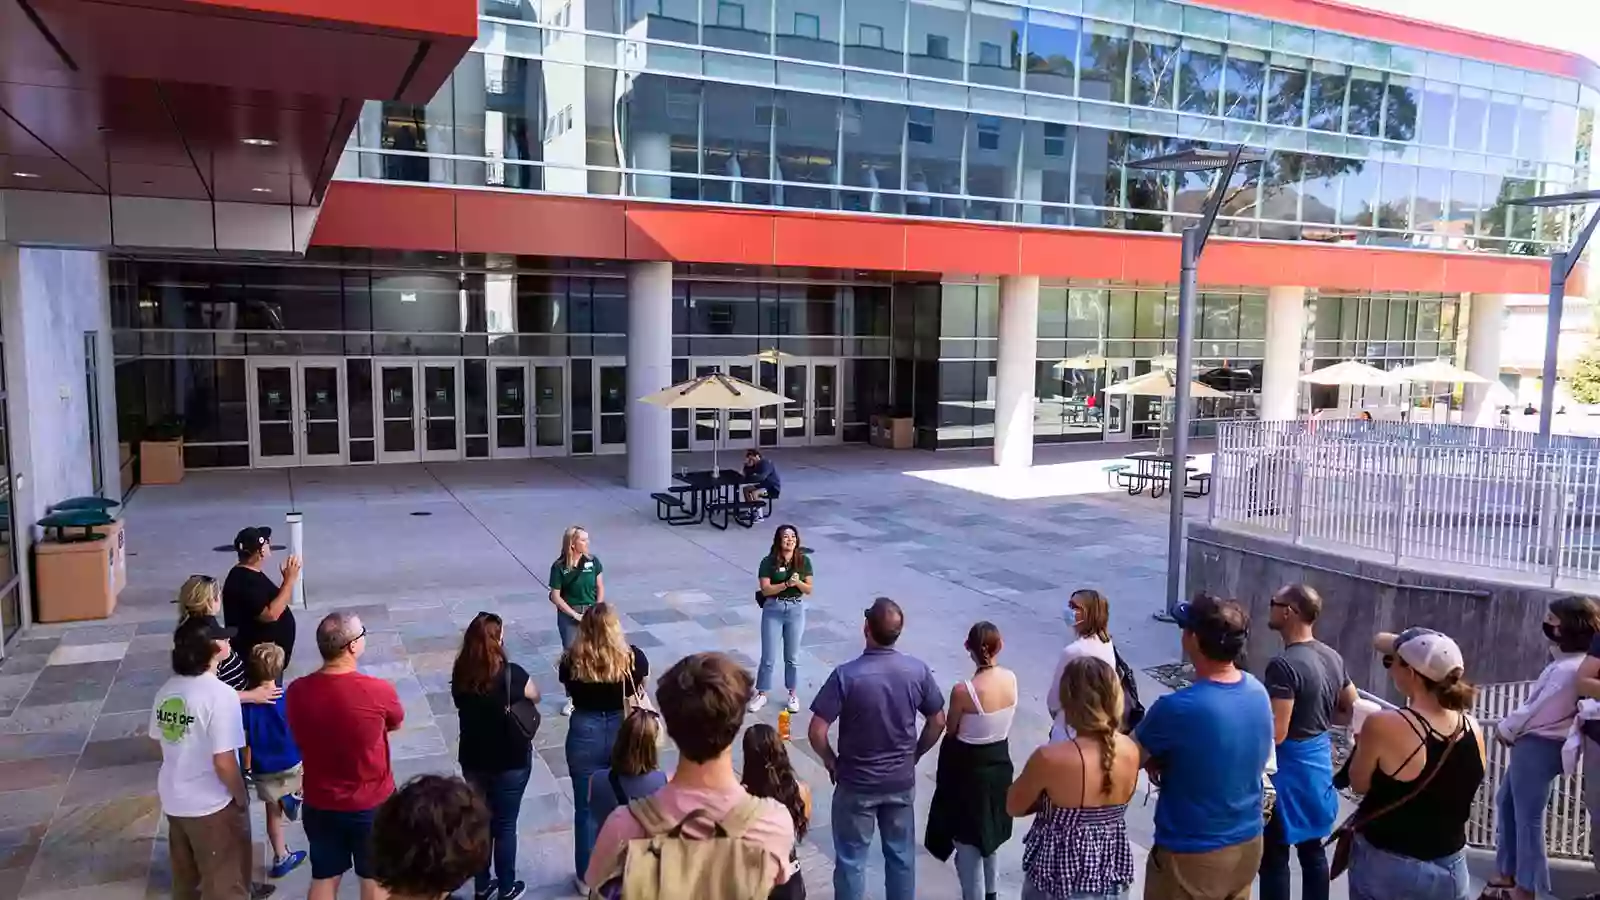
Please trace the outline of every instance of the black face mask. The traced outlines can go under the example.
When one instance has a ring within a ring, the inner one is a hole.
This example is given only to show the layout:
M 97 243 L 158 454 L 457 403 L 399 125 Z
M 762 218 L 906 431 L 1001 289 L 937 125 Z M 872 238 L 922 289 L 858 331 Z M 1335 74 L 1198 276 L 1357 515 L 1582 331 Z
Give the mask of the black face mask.
M 1542 630 L 1547 639 L 1552 642 L 1559 642 L 1561 637 L 1557 627 L 1548 622 L 1542 622 Z

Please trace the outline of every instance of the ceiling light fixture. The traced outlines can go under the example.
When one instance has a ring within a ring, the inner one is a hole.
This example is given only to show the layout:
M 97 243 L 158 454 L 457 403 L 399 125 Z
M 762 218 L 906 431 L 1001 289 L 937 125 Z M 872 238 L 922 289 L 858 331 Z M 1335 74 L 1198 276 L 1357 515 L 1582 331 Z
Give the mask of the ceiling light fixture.
M 263 187 L 253 187 L 250 191 L 257 193 L 263 193 L 265 194 L 272 193 L 272 189 Z
M 249 146 L 266 147 L 275 146 L 278 142 L 275 140 L 263 138 L 247 138 L 241 139 L 241 143 Z
M 13 177 L 28 179 L 36 179 L 41 177 L 38 173 L 17 171 L 12 173 Z

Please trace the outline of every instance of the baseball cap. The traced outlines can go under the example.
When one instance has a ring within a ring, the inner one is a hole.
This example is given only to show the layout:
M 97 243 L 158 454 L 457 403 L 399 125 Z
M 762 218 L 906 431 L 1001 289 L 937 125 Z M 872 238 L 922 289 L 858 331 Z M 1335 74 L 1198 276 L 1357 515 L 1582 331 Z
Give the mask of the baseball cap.
M 1173 610 L 1173 617 L 1182 630 L 1196 634 L 1203 645 L 1215 648 L 1206 655 L 1221 658 L 1213 654 L 1235 655 L 1242 650 L 1249 633 L 1248 615 L 1240 604 L 1224 600 L 1202 591 L 1190 601 L 1179 602 Z
M 264 546 L 269 545 L 272 532 L 269 527 L 261 526 L 252 526 L 240 530 L 234 540 L 234 547 L 237 552 L 246 553 L 252 553 Z
M 238 628 L 223 627 L 214 615 L 188 617 L 181 622 L 175 633 L 175 641 L 192 640 L 231 640 L 238 634 Z
M 1464 670 L 1464 659 L 1458 644 L 1450 637 L 1440 632 L 1421 627 L 1411 627 L 1397 634 L 1385 632 L 1375 635 L 1374 646 L 1379 652 L 1398 657 L 1408 666 L 1431 681 L 1444 681 L 1454 672 Z

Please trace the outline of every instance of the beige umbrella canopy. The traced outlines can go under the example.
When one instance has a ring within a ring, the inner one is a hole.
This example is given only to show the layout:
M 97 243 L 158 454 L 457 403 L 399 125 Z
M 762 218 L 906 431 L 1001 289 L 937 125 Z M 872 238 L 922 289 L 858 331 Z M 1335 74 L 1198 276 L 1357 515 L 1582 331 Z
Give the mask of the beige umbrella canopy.
M 1389 374 L 1394 380 L 1405 382 L 1464 384 L 1478 384 L 1487 383 L 1488 379 L 1470 371 L 1458 367 L 1444 359 L 1436 359 L 1431 361 L 1412 365 L 1393 370 Z
M 761 351 L 756 356 L 758 361 L 778 364 L 782 364 L 796 358 L 794 355 L 780 350 L 775 347 L 771 347 Z
M 1157 370 L 1107 387 L 1104 392 L 1109 395 L 1143 396 L 1173 399 L 1175 393 L 1176 375 L 1172 372 L 1167 370 Z M 1225 397 L 1229 395 L 1196 380 L 1189 383 L 1191 399 Z M 1163 447 L 1166 425 L 1163 420 L 1161 433 L 1158 437 L 1158 451 Z
M 1103 369 L 1106 364 L 1105 357 L 1093 354 L 1083 354 L 1078 356 L 1063 359 L 1054 364 L 1053 368 L 1058 371 Z
M 1396 380 L 1393 374 L 1364 363 L 1352 360 L 1348 360 L 1319 369 L 1301 376 L 1300 380 L 1307 383 L 1328 386 L 1386 386 L 1394 384 Z
M 766 390 L 743 380 L 719 373 L 713 373 L 673 385 L 639 399 L 644 402 L 672 409 L 754 410 L 768 406 L 788 404 L 790 400 L 783 395 Z M 713 470 L 718 468 L 717 458 L 722 436 L 722 417 L 719 411 L 718 434 L 713 447 Z

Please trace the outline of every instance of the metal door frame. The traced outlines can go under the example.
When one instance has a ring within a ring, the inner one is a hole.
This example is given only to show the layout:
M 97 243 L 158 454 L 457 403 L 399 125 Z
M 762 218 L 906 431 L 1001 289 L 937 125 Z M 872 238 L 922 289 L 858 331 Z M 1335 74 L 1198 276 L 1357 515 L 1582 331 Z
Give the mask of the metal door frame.
M 488 385 L 489 403 L 489 442 L 491 458 L 529 458 L 534 437 L 530 427 L 532 422 L 530 382 L 530 365 L 527 359 L 497 359 L 489 359 Z M 521 447 L 501 448 L 499 441 L 500 416 L 497 410 L 498 398 L 498 370 L 517 369 L 521 371 L 524 443 Z
M 377 463 L 388 463 L 452 461 L 463 459 L 464 428 L 463 359 L 447 357 L 374 357 L 372 382 L 378 435 Z M 424 367 L 450 367 L 454 373 L 455 411 L 455 447 L 448 451 L 429 451 L 426 442 L 426 413 Z M 384 368 L 411 369 L 413 406 L 411 419 L 414 439 L 414 449 L 407 451 L 392 451 L 387 448 L 384 423 L 393 419 L 385 416 L 382 401 Z
M 822 446 L 842 443 L 841 395 L 843 390 L 843 360 L 838 357 L 795 357 L 782 360 L 778 365 L 779 373 L 778 385 L 780 393 L 786 394 L 787 382 L 787 368 L 802 366 L 807 374 L 801 413 L 804 420 L 804 435 L 797 437 L 787 437 L 781 421 L 778 427 L 778 447 Z M 836 426 L 832 435 L 819 436 L 815 433 L 816 395 L 816 371 L 819 366 L 833 367 L 834 373 L 834 413 Z M 793 404 L 782 407 L 786 412 L 793 409 Z
M 570 454 L 571 438 L 571 366 L 567 357 L 530 357 L 516 360 L 526 365 L 527 408 L 528 424 L 528 444 L 529 456 L 537 458 L 566 456 Z M 539 416 L 537 412 L 536 383 L 536 370 L 541 367 L 552 367 L 561 369 L 561 383 L 559 392 L 562 445 L 541 447 L 537 443 L 537 429 Z
M 603 368 L 626 367 L 627 362 L 625 356 L 597 356 L 591 358 L 591 387 L 592 421 L 591 443 L 593 455 L 605 455 L 624 454 L 627 449 L 626 441 L 619 444 L 607 444 L 602 442 L 603 429 L 602 422 L 602 415 L 616 415 L 602 413 L 601 372 Z M 568 412 L 569 446 L 570 440 L 571 418 L 569 408 Z M 626 411 L 622 414 L 626 423 Z M 623 403 L 626 410 L 626 396 Z
M 1105 406 L 1103 411 L 1102 430 L 1103 440 L 1110 443 L 1123 443 L 1132 440 L 1132 405 L 1135 398 L 1125 395 L 1112 395 L 1104 393 L 1104 389 L 1122 381 L 1130 380 L 1135 376 L 1136 360 L 1132 358 L 1106 358 L 1103 374 L 1101 396 Z M 1113 380 L 1113 371 L 1126 367 L 1125 377 Z M 1113 431 L 1113 419 L 1120 419 L 1121 429 Z M 1117 412 L 1117 416 L 1113 416 L 1113 410 Z
M 282 468 L 308 466 L 334 466 L 348 464 L 347 442 L 349 426 L 349 399 L 347 375 L 343 357 L 316 356 L 312 357 L 252 357 L 247 359 L 247 399 L 251 465 L 256 468 Z M 291 456 L 262 457 L 260 443 L 259 370 L 285 368 L 290 374 L 291 426 L 295 453 Z M 311 455 L 307 446 L 307 426 L 304 372 L 305 368 L 328 368 L 334 370 L 338 393 L 338 449 L 336 453 Z
M 441 462 L 456 461 L 464 458 L 464 367 L 462 358 L 420 358 L 416 360 L 417 372 L 418 403 L 417 407 L 419 440 L 418 445 L 423 462 Z M 449 450 L 428 450 L 426 428 L 430 418 L 427 413 L 427 405 L 423 396 L 426 386 L 424 370 L 429 367 L 449 368 L 453 372 L 454 424 L 455 439 L 453 448 Z

